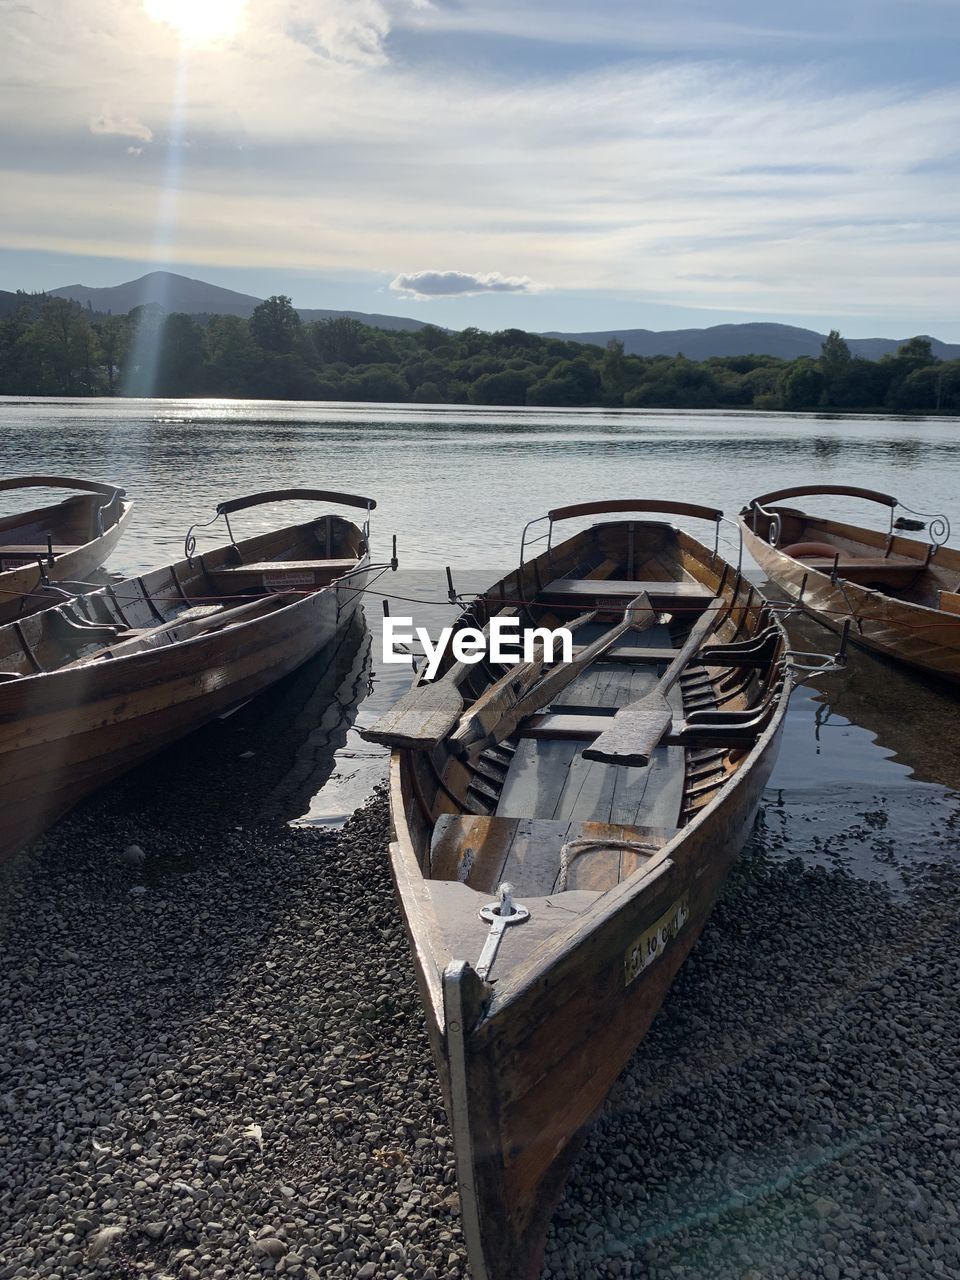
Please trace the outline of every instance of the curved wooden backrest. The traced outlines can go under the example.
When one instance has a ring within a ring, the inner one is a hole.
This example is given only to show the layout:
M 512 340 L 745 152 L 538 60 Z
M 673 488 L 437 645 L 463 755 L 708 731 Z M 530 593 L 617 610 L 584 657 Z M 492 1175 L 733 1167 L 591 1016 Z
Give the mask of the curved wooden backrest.
M 548 512 L 549 519 L 554 522 L 576 517 L 611 512 L 655 512 L 682 515 L 718 522 L 724 517 L 721 510 L 694 504 L 653 499 L 614 499 L 582 503 L 554 509 Z
M 125 491 L 121 487 L 70 477 L 38 475 L 0 479 L 0 490 L 13 490 L 21 488 L 37 487 L 74 489 L 97 494 L 111 498 L 124 495 Z
M 839 495 L 857 497 L 893 508 L 898 505 L 898 500 L 893 496 L 876 491 L 859 487 L 839 485 L 820 485 L 814 484 L 786 488 L 760 495 L 751 502 L 751 506 L 757 504 L 761 506 L 778 501 L 784 498 L 817 495 Z
M 370 498 L 330 491 L 297 488 L 268 491 L 220 503 L 217 507 L 217 515 L 225 515 L 244 509 L 269 503 L 295 500 L 324 502 L 361 508 L 367 510 L 375 510 L 376 502 Z

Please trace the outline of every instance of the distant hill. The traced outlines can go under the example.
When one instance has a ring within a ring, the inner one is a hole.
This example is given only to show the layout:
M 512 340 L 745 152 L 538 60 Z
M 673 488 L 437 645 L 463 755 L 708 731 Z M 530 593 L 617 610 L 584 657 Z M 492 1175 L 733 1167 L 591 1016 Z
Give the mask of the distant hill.
M 29 296 L 24 294 L 0 290 L 0 316 L 12 314 L 18 311 L 23 306 L 36 299 L 36 295 Z
M 125 314 L 138 305 L 154 303 L 163 307 L 165 311 L 199 315 L 233 315 L 249 318 L 262 299 L 166 271 L 155 271 L 135 280 L 115 286 L 94 288 L 76 284 L 50 290 L 50 295 L 72 299 L 102 314 Z M 305 322 L 338 317 L 354 318 L 365 324 L 384 329 L 417 330 L 424 327 L 424 322 L 405 317 L 329 309 L 297 309 Z
M 825 335 L 810 329 L 774 323 L 744 323 L 675 330 L 623 329 L 571 333 L 552 331 L 541 336 L 604 346 L 613 337 L 623 342 L 626 353 L 645 356 L 681 354 L 693 361 L 729 356 L 768 355 L 790 361 L 802 356 L 819 357 Z M 170 272 L 156 271 L 117 286 L 94 288 L 76 284 L 51 290 L 50 295 L 72 299 L 98 313 L 125 314 L 140 304 L 156 303 L 169 312 L 184 312 L 204 320 L 211 315 L 224 314 L 249 318 L 262 299 Z M 305 323 L 344 316 L 381 329 L 415 331 L 425 327 L 425 322 L 413 318 L 355 311 L 297 308 Z M 905 339 L 846 339 L 852 354 L 873 360 L 896 351 Z M 960 358 L 960 346 L 930 338 L 933 355 L 946 360 Z M 22 305 L 23 296 L 0 291 L 0 316 Z
M 551 332 L 543 336 L 604 346 L 613 337 L 623 342 L 626 353 L 644 356 L 666 355 L 673 357 L 681 353 L 690 360 L 699 361 L 718 356 L 768 355 L 790 360 L 803 356 L 818 357 L 826 335 L 807 329 L 774 323 L 745 323 L 668 331 L 629 329 L 576 333 Z M 875 339 L 846 339 L 852 354 L 874 360 L 894 351 L 907 339 Z M 932 354 L 943 359 L 960 358 L 960 347 L 931 338 Z

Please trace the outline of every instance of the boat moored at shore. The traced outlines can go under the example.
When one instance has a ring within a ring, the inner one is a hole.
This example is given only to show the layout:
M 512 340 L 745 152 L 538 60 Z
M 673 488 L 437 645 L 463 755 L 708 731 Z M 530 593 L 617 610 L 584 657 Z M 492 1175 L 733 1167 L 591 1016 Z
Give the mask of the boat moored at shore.
M 50 475 L 35 475 L 0 479 L 0 493 L 14 493 L 32 488 L 80 490 L 57 503 L 0 516 L 0 624 L 49 607 L 77 589 L 89 589 L 83 579 L 106 562 L 129 522 L 133 505 L 122 488 L 83 479 Z M 62 582 L 68 590 L 57 587 Z
M 371 573 L 391 566 L 370 564 L 368 518 L 362 526 L 331 513 L 236 542 L 229 521 L 230 514 L 268 502 L 298 500 L 359 507 L 368 514 L 376 505 L 371 499 L 312 489 L 277 490 L 219 504 L 216 517 L 225 520 L 230 542 L 199 554 L 191 532 L 181 561 L 95 591 L 0 628 L 0 859 L 10 856 L 89 793 L 212 718 L 238 706 L 301 665 L 331 641 L 353 618 Z
M 960 681 L 960 551 L 944 545 L 951 531 L 946 517 L 924 515 L 922 520 L 910 520 L 914 513 L 891 495 L 852 486 L 811 484 L 780 489 L 757 497 L 744 507 L 739 516 L 747 549 L 771 581 L 815 619 L 835 631 L 848 624 L 850 641 L 927 673 L 955 682 Z M 832 496 L 859 498 L 888 510 L 888 528 L 881 531 L 807 513 L 797 507 L 781 505 L 786 498 Z M 902 527 L 922 528 L 928 520 L 932 539 L 925 541 L 897 533 L 897 519 Z M 909 514 L 896 518 L 897 509 Z
M 768 603 L 718 550 L 721 512 L 685 503 L 622 500 L 580 504 L 550 511 L 546 550 L 494 584 L 470 606 L 460 625 L 489 628 L 492 619 L 515 613 L 526 627 L 569 627 L 574 633 L 573 661 L 508 666 L 447 660 L 433 683 L 420 676 L 412 691 L 363 736 L 391 746 L 392 867 L 453 1134 L 465 1235 L 475 1280 L 516 1280 L 538 1274 L 546 1230 L 580 1141 L 658 1010 L 705 923 L 753 821 L 775 760 L 793 677 L 785 633 Z M 707 519 L 717 531 L 712 550 L 673 524 L 646 518 L 651 511 Z M 620 515 L 553 545 L 556 522 L 602 514 Z

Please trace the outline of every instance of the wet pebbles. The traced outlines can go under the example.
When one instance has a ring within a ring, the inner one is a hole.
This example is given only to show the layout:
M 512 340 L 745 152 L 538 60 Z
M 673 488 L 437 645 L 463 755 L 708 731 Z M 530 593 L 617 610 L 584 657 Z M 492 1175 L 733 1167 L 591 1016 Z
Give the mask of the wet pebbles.
M 235 769 L 173 791 L 142 771 L 73 816 L 3 873 L 0 918 L 0 1280 L 97 1276 L 219 1280 L 266 1275 L 434 1280 L 466 1275 L 452 1154 L 385 860 L 387 817 L 382 798 L 359 812 L 342 833 L 251 825 Z M 586 1145 L 548 1239 L 545 1274 L 554 1277 L 808 1278 L 957 1276 L 960 1272 L 960 935 L 957 930 L 958 879 L 950 867 L 929 869 L 902 898 L 845 874 L 769 857 L 761 834 L 741 862 L 717 913 Z

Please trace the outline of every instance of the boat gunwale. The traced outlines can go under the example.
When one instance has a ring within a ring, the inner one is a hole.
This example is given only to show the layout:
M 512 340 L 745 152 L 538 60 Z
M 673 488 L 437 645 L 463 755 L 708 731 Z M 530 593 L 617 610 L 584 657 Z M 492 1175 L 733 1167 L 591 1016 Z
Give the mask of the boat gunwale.
M 870 599 L 889 602 L 902 609 L 930 614 L 941 622 L 945 617 L 953 621 L 958 616 L 928 604 L 899 597 L 854 581 L 840 574 L 838 580 L 843 583 L 846 589 L 852 589 Z M 783 548 L 774 545 L 752 529 L 747 521 L 748 509 L 745 515 L 742 511 L 738 517 L 742 525 L 747 549 L 751 551 L 749 539 L 753 539 L 769 553 L 777 555 L 790 564 L 826 583 L 833 583 L 832 575 L 824 570 L 819 569 L 800 558 L 791 555 Z M 834 525 L 834 529 L 826 527 L 822 530 L 826 533 L 838 532 L 840 536 L 847 536 L 839 530 L 878 532 L 821 517 L 811 517 L 806 513 L 784 509 L 782 513 L 806 520 L 821 520 L 825 526 Z M 931 568 L 955 568 L 944 564 L 941 557 L 935 556 L 925 562 L 918 560 L 918 574 L 927 574 Z M 943 545 L 941 549 L 950 553 L 957 558 L 956 570 L 960 573 L 960 549 Z M 900 539 L 925 551 L 934 544 L 911 539 Z M 882 567 L 885 557 L 877 556 L 878 565 Z M 926 625 L 935 625 L 932 620 Z
M 58 676 L 66 678 L 80 674 L 87 676 L 94 670 L 116 670 L 121 663 L 124 670 L 138 660 L 154 659 L 173 648 L 183 651 L 189 646 L 221 639 L 224 635 L 235 633 L 248 626 L 261 625 L 320 598 L 326 593 L 340 589 L 345 578 L 360 574 L 370 568 L 370 549 L 366 547 L 354 566 L 340 577 L 303 593 L 300 598 L 291 600 L 257 617 L 236 619 L 216 629 L 159 646 L 153 646 L 105 658 L 91 653 L 87 660 L 47 670 L 32 670 L 18 675 L 17 679 L 0 683 L 0 716 L 3 712 L 4 692 L 22 689 L 35 680 L 50 680 Z M 80 598 L 87 600 L 107 596 L 108 591 L 116 591 L 132 581 L 142 585 L 143 578 L 191 567 L 199 560 L 203 573 L 208 571 L 201 554 L 191 558 L 185 558 L 148 570 L 141 574 L 132 574 L 116 583 L 105 584 L 94 590 L 50 606 L 31 615 L 0 624 L 0 634 L 20 622 L 38 620 L 42 626 L 45 615 L 57 613 L 69 622 L 62 610 Z M 205 553 L 209 555 L 221 550 L 225 551 L 234 546 L 241 548 L 259 539 L 308 528 L 317 521 L 312 520 L 253 535 L 237 543 L 229 543 Z M 175 617 L 156 625 L 156 633 L 162 634 L 190 621 L 179 622 Z M 245 596 L 243 601 L 269 600 L 271 592 L 260 595 Z M 363 536 L 363 531 L 353 521 L 344 520 L 347 524 Z M 214 596 L 192 602 L 194 605 L 213 602 Z M 145 590 L 138 599 L 154 599 L 151 593 Z M 216 627 L 216 613 L 209 616 L 211 628 Z M 271 594 L 281 597 L 284 593 L 279 590 Z M 226 604 L 231 597 L 223 596 L 221 600 Z M 357 594 L 361 594 L 365 587 L 357 587 Z M 182 602 L 190 607 L 192 603 L 186 599 Z M 109 643 L 102 647 L 109 650 Z M 106 626 L 111 624 L 92 624 Z
M 727 804 L 738 786 L 746 783 L 752 771 L 780 731 L 795 681 L 787 666 L 771 718 L 751 746 L 734 772 L 719 783 L 716 792 L 645 864 L 615 886 L 604 891 L 539 946 L 534 954 L 492 985 L 492 994 L 484 1015 L 484 1021 L 495 1016 L 503 1006 L 517 998 L 540 978 L 553 959 L 599 928 L 673 865 L 672 853 L 701 826 L 713 819 L 719 807 Z M 390 775 L 391 812 L 396 839 L 391 845 L 391 864 L 395 844 L 404 861 L 410 899 L 398 888 L 406 917 L 406 902 L 429 896 L 430 877 L 423 874 L 407 816 L 401 772 L 403 756 L 410 748 L 396 748 L 391 752 Z M 578 539 L 585 539 L 598 527 L 645 524 L 684 534 L 701 554 L 701 563 L 708 564 L 718 559 L 734 573 L 734 584 L 737 580 L 735 567 L 686 531 L 666 521 L 607 521 L 578 532 L 553 548 L 553 554 Z M 430 990 L 438 1029 L 443 1032 L 442 972 L 445 966 L 420 966 Z M 781 634 L 784 655 L 790 642 L 780 619 L 772 613 L 771 620 Z M 484 596 L 494 596 L 499 586 L 521 569 L 519 565 L 485 591 Z M 436 925 L 431 943 L 443 943 L 442 930 Z M 447 953 L 447 964 L 466 957 Z M 760 595 L 755 606 L 761 610 L 767 603 Z M 526 897 L 525 902 L 545 901 L 545 897 Z M 429 949 L 436 959 L 437 951 L 432 944 Z M 417 893 L 417 875 L 423 890 Z M 423 949 L 416 947 L 418 958 Z M 437 917 L 431 901 L 432 915 Z

